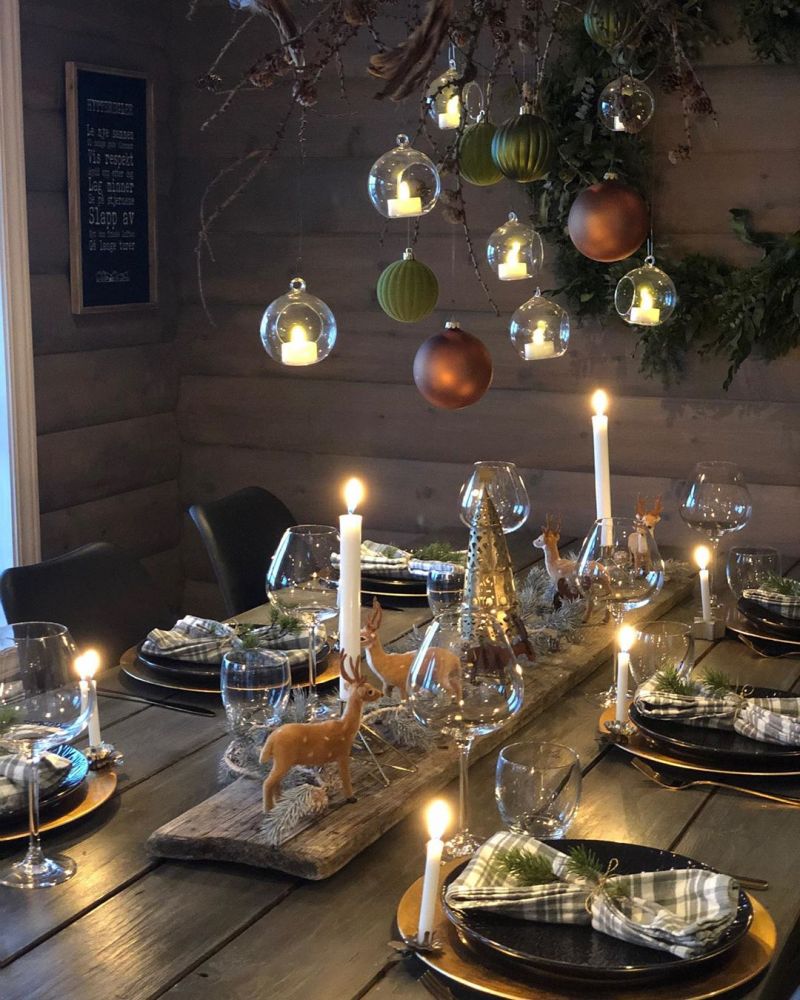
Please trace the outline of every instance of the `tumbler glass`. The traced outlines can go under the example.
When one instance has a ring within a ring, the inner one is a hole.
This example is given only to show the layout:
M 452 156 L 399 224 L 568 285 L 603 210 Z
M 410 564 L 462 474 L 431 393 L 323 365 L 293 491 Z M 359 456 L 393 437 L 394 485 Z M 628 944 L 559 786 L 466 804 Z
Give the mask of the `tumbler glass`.
M 505 825 L 513 832 L 544 838 L 564 837 L 577 811 L 581 789 L 581 774 L 579 758 L 573 750 L 561 744 L 549 742 L 517 742 L 504 747 L 499 754 L 496 768 L 495 797 L 500 815 Z

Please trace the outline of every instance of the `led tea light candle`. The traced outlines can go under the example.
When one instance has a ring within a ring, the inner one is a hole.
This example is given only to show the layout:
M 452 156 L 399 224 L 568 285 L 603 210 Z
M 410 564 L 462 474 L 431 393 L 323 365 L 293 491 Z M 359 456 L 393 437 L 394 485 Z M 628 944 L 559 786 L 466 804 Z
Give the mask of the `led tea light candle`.
M 309 338 L 308 332 L 301 324 L 295 324 L 290 328 L 288 341 L 281 344 L 281 360 L 283 364 L 291 366 L 302 366 L 314 364 L 318 359 L 318 351 L 316 342 Z
M 499 263 L 498 268 L 498 276 L 500 280 L 514 280 L 523 279 L 529 277 L 527 262 L 519 260 L 521 245 L 520 241 L 513 241 L 507 253 L 505 261 Z
M 650 326 L 660 324 L 660 309 L 654 306 L 654 296 L 652 290 L 646 286 L 643 286 L 640 291 L 640 305 L 630 308 L 630 323 L 633 324 Z
M 628 682 L 630 666 L 630 649 L 635 639 L 635 630 L 630 626 L 625 625 L 620 628 L 618 634 L 618 646 L 616 680 L 616 693 L 615 716 L 616 722 L 622 725 L 626 722 L 628 691 Z
M 459 94 L 455 93 L 447 100 L 445 113 L 438 113 L 438 127 L 443 130 L 448 129 L 454 129 L 459 127 L 461 119 L 461 104 Z
M 340 535 L 340 557 L 338 595 L 339 611 L 339 644 L 342 657 L 351 657 L 357 664 L 361 655 L 360 635 L 361 569 L 360 553 L 362 534 L 362 516 L 354 513 L 356 508 L 363 498 L 363 484 L 356 478 L 351 478 L 344 486 L 344 497 L 348 513 L 339 517 Z M 340 677 L 340 699 L 344 702 L 348 697 L 348 689 L 344 678 Z
M 699 546 L 695 549 L 694 558 L 699 570 L 702 616 L 702 621 L 709 624 L 712 620 L 710 590 L 710 573 L 708 568 L 711 558 L 711 550 L 706 546 Z
M 543 320 L 537 321 L 537 326 L 533 333 L 532 340 L 524 345 L 525 360 L 534 360 L 551 357 L 555 354 L 555 347 L 554 343 L 546 339 L 547 323 Z
M 422 944 L 433 934 L 435 910 L 439 886 L 441 861 L 444 846 L 442 837 L 450 822 L 450 811 L 447 803 L 442 800 L 434 800 L 427 809 L 426 817 L 429 839 L 426 845 L 426 856 L 417 937 L 417 943 Z
M 422 201 L 420 197 L 412 197 L 409 185 L 399 174 L 397 184 L 397 198 L 388 199 L 387 205 L 389 217 L 393 218 L 414 217 L 422 214 Z

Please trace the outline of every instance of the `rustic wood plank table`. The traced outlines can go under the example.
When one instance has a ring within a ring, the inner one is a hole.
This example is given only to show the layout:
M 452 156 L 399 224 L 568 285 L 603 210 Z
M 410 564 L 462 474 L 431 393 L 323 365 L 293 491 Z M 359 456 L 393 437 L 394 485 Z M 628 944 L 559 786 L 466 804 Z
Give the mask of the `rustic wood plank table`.
M 216 791 L 217 764 L 228 739 L 221 707 L 211 718 L 179 713 L 164 708 L 102 698 L 103 730 L 126 755 L 115 799 L 83 822 L 46 835 L 46 848 L 67 851 L 79 862 L 78 876 L 65 885 L 33 894 L 0 888 L 0 997 L 4 1000 L 144 1000 L 167 995 L 173 1000 L 361 1000 L 422 1000 L 429 995 L 418 981 L 421 968 L 415 961 L 398 963 L 389 946 L 397 900 L 422 869 L 424 835 L 421 815 L 410 815 L 331 879 L 313 883 L 267 871 L 227 865 L 165 861 L 148 857 L 144 844 L 154 828 Z M 608 685 L 610 667 L 607 663 L 516 738 L 555 739 L 572 745 L 580 753 L 585 775 L 581 808 L 570 834 L 643 843 L 687 853 L 721 869 L 770 880 L 770 890 L 760 895 L 777 923 L 780 939 L 778 958 L 767 975 L 743 994 L 749 1000 L 786 1000 L 798 979 L 800 811 L 717 790 L 664 791 L 640 775 L 618 749 L 597 746 L 597 710 L 584 696 Z M 730 637 L 716 643 L 699 643 L 702 663 L 724 669 L 743 681 L 800 690 L 800 660 L 760 658 Z M 499 826 L 493 799 L 493 753 L 474 764 L 472 786 L 473 828 L 486 836 Z M 412 611 L 387 614 L 385 638 L 400 634 L 423 614 Z M 126 683 L 113 672 L 104 676 L 100 687 L 125 689 Z M 685 619 L 692 614 L 690 600 L 668 614 Z M 22 842 L 1 847 L 3 859 L 20 853 Z M 775 781 L 766 787 L 797 793 L 797 786 Z M 456 788 L 445 793 L 455 802 Z

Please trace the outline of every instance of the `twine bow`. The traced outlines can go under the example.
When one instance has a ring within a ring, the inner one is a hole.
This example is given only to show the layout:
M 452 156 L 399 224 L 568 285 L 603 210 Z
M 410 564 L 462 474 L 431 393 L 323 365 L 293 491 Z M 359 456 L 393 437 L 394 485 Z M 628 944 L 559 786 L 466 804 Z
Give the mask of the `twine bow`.
M 587 913 L 592 914 L 592 905 L 595 898 L 599 896 L 604 895 L 608 900 L 613 902 L 617 898 L 625 894 L 619 887 L 615 887 L 611 892 L 608 883 L 619 867 L 619 860 L 613 857 L 608 863 L 605 872 L 598 874 L 591 891 L 587 896 L 585 902 L 585 906 Z

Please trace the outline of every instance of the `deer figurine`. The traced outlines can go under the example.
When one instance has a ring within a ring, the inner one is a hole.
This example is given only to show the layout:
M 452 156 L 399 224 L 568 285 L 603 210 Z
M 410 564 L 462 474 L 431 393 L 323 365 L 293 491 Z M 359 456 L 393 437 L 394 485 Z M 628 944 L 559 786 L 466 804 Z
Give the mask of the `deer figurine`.
M 263 808 L 265 812 L 271 809 L 279 797 L 281 780 L 294 765 L 319 766 L 334 761 L 338 764 L 344 793 L 348 801 L 355 801 L 350 774 L 350 756 L 352 744 L 359 729 L 363 704 L 377 701 L 382 693 L 366 681 L 360 671 L 360 666 L 351 658 L 342 657 L 341 674 L 350 687 L 346 709 L 342 717 L 319 722 L 289 723 L 281 726 L 269 735 L 260 754 L 261 764 L 273 759 L 273 768 L 263 784 Z M 350 671 L 346 668 L 349 660 Z
M 382 608 L 378 600 L 374 598 L 371 612 L 361 633 L 361 641 L 369 667 L 382 681 L 384 694 L 388 695 L 396 687 L 404 697 L 406 691 L 409 671 L 417 653 L 413 651 L 401 653 L 387 653 L 384 649 L 378 634 L 382 618 Z M 445 649 L 433 648 L 428 653 L 434 657 L 436 675 L 445 689 L 454 692 L 460 687 L 460 661 L 453 653 Z
M 561 597 L 572 599 L 578 596 L 570 585 L 570 580 L 574 575 L 576 567 L 576 562 L 572 560 L 561 558 L 559 554 L 558 543 L 560 539 L 560 518 L 556 522 L 551 515 L 547 513 L 545 526 L 542 526 L 542 534 L 535 539 L 532 545 L 543 550 L 546 571 Z
M 663 508 L 661 496 L 657 496 L 649 509 L 647 499 L 637 495 L 637 503 L 636 512 L 634 517 L 635 529 L 628 537 L 628 548 L 632 555 L 636 570 L 647 569 L 647 555 L 648 551 L 646 536 L 653 533 L 654 529 L 661 519 L 661 515 Z

